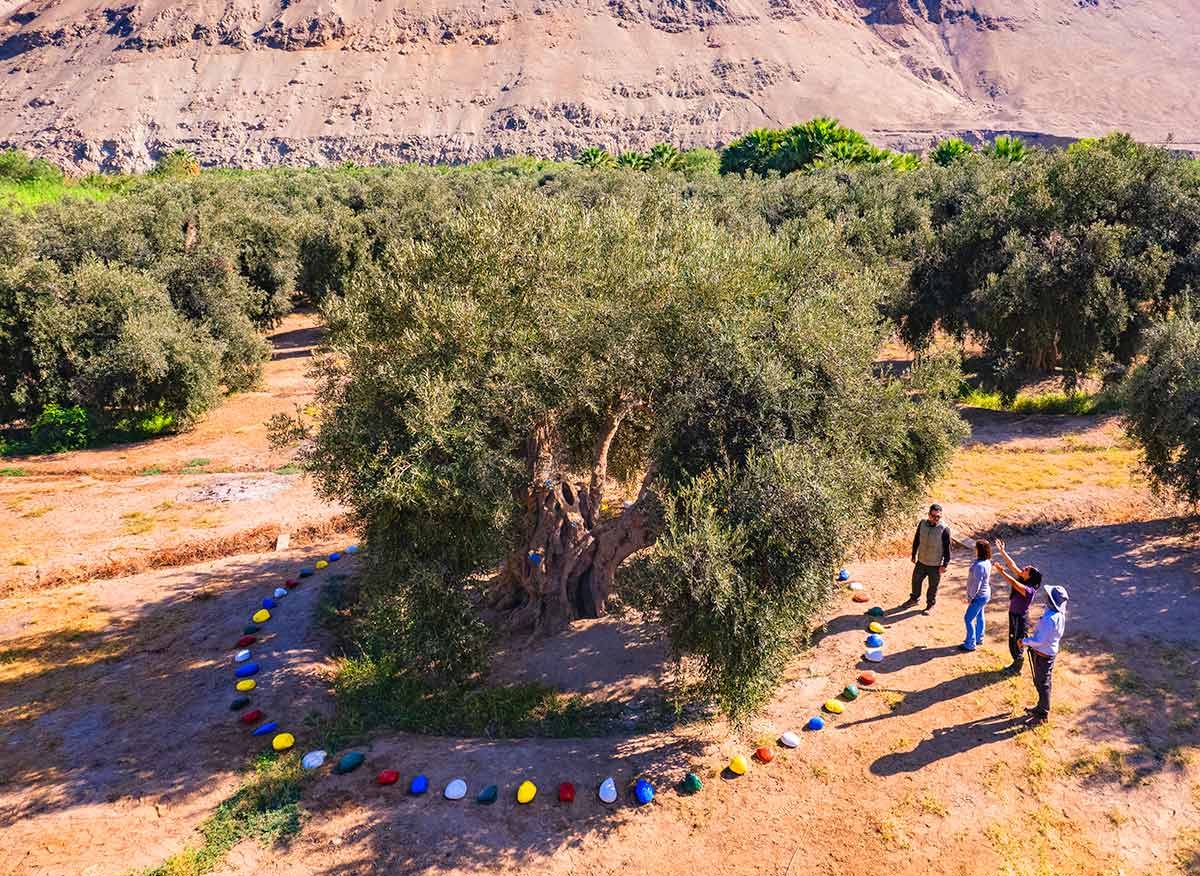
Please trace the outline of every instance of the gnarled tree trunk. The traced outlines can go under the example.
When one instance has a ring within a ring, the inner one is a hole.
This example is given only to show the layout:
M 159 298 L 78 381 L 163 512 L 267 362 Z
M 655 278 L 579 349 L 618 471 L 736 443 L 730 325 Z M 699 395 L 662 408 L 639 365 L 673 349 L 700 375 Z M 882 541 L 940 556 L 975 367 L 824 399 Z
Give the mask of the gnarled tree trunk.
M 552 420 L 541 425 L 530 439 L 528 454 L 531 483 L 520 499 L 526 508 L 522 542 L 506 559 L 498 585 L 502 608 L 510 611 L 508 622 L 513 629 L 527 629 L 537 634 L 552 634 L 565 628 L 573 619 L 602 617 L 615 580 L 616 569 L 631 555 L 653 543 L 655 536 L 647 495 L 653 472 L 647 472 L 637 499 L 615 516 L 603 517 L 600 512 L 607 471 L 607 454 L 622 419 L 639 404 L 626 402 L 610 418 L 597 442 L 590 482 L 582 482 L 555 470 Z

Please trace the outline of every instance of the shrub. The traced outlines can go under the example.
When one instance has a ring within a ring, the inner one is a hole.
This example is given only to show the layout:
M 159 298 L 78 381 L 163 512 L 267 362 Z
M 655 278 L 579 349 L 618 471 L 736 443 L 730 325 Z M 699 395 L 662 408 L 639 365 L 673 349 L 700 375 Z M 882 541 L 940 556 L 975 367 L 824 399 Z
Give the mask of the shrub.
M 187 149 L 177 148 L 159 157 L 150 175 L 161 177 L 196 176 L 200 174 L 201 169 L 198 161 Z
M 16 149 L 0 150 L 0 179 L 6 179 L 21 183 L 41 182 L 62 183 L 64 176 L 62 170 L 50 162 L 40 158 L 33 158 Z
M 31 427 L 31 443 L 36 452 L 49 453 L 56 453 L 85 448 L 90 444 L 92 437 L 87 411 L 79 406 L 64 408 L 54 403 L 45 406 Z
M 1188 313 L 1184 313 L 1155 328 L 1149 335 L 1145 349 L 1145 361 L 1132 372 L 1125 387 L 1125 412 L 1128 431 L 1141 448 L 1146 467 L 1157 489 L 1173 494 L 1194 504 L 1200 502 L 1200 321 Z

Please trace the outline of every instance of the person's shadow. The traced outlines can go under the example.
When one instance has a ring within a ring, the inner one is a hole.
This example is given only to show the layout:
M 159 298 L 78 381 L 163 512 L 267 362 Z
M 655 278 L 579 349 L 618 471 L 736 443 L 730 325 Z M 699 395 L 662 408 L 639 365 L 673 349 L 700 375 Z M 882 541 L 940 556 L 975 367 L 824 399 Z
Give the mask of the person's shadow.
M 871 764 L 870 770 L 874 775 L 887 776 L 918 771 L 941 759 L 1014 737 L 1023 729 L 1026 718 L 1002 713 L 988 717 L 975 719 L 955 726 L 934 729 L 932 737 L 923 740 L 911 751 L 890 753 L 882 756 Z

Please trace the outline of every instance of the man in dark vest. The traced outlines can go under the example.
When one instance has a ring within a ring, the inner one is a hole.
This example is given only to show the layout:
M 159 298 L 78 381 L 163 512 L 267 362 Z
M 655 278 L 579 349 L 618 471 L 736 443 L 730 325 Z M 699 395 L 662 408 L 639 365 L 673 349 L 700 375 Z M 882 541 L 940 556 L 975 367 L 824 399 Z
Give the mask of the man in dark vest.
M 930 506 L 927 519 L 921 521 L 918 525 L 912 546 L 912 560 L 914 564 L 911 595 L 902 607 L 907 607 L 917 604 L 920 598 L 923 582 L 928 579 L 925 614 L 929 612 L 935 604 L 941 576 L 947 569 L 950 559 L 951 537 L 949 527 L 942 520 L 942 507 L 935 503 Z

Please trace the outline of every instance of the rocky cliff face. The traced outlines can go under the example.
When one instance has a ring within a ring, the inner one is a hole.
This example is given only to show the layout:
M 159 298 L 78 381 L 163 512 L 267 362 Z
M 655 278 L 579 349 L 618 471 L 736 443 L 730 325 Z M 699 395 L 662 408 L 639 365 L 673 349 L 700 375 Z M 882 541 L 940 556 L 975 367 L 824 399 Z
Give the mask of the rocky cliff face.
M 1146 140 L 1200 149 L 1200 19 L 1193 0 L 670 0 L 159 0 L 107 4 L 91 0 L 0 1 L 0 142 L 32 148 L 79 170 L 146 169 L 161 151 L 184 145 L 207 162 L 248 166 L 386 160 L 461 161 L 522 152 L 564 158 L 591 144 L 626 150 L 668 140 L 680 146 L 719 145 L 754 127 L 787 125 L 819 114 L 833 115 L 886 145 L 916 149 L 949 132 L 978 138 L 1012 130 L 1050 141 L 1123 128 Z

